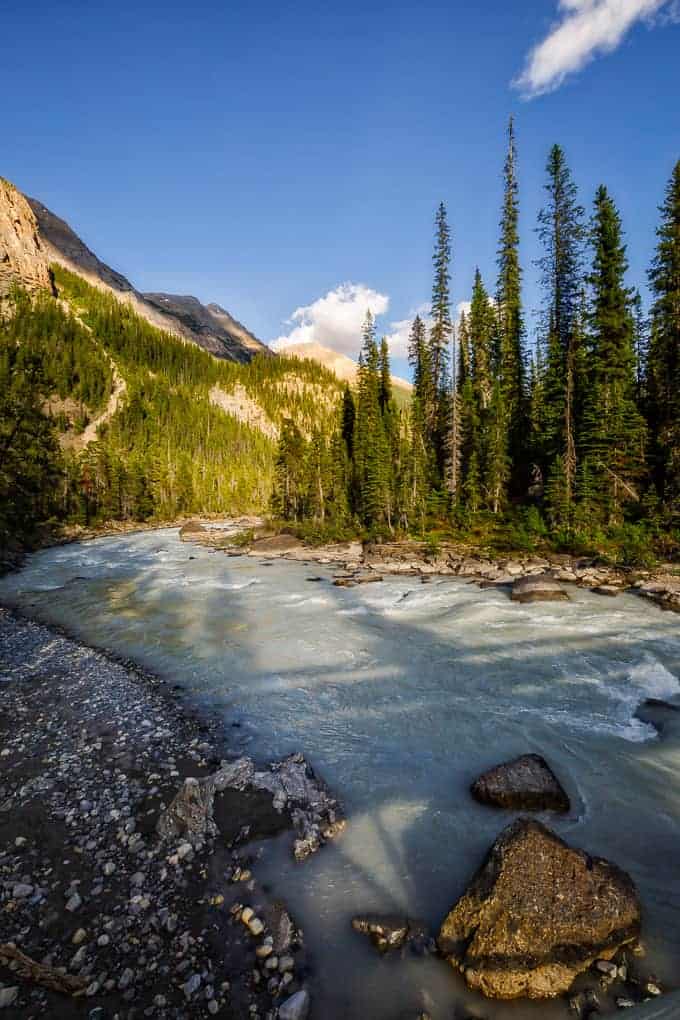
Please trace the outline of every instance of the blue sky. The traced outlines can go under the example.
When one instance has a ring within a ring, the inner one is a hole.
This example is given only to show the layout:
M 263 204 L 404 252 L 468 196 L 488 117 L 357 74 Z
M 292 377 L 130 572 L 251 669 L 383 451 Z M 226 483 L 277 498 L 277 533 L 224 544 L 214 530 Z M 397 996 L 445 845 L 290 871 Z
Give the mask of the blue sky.
M 69 0 L 57 5 L 36 0 L 5 7 L 0 45 L 0 86 L 4 97 L 0 173 L 65 217 L 95 251 L 143 290 L 169 290 L 219 302 L 268 342 L 301 326 L 303 335 L 353 353 L 355 326 L 367 300 L 382 309 L 381 330 L 395 336 L 395 355 L 404 331 L 394 327 L 429 299 L 433 212 L 445 200 L 454 234 L 453 302 L 468 298 L 475 265 L 492 285 L 507 118 L 515 114 L 519 149 L 526 301 L 530 310 L 540 301 L 531 261 L 537 256 L 535 225 L 548 147 L 557 140 L 564 146 L 586 206 L 600 181 L 607 184 L 620 206 L 629 243 L 632 282 L 642 282 L 653 246 L 658 204 L 680 147 L 680 20 L 677 0 L 491 0 L 476 5 L 432 2 L 254 3 L 132 4 L 102 5 Z

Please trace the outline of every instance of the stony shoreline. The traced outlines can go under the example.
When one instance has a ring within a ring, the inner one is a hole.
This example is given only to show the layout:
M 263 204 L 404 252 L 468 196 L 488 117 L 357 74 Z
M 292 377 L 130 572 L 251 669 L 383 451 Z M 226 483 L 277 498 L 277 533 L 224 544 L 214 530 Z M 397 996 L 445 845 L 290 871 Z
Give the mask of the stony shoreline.
M 178 692 L 137 668 L 0 607 L 0 1004 L 3 1016 L 135 1020 L 144 1017 L 173 1018 L 217 1016 L 268 1020 L 286 1016 L 286 1003 L 296 994 L 303 1011 L 287 1015 L 304 1017 L 304 982 L 309 967 L 302 935 L 280 902 L 274 902 L 257 883 L 254 844 L 291 828 L 291 818 L 264 788 L 225 789 L 215 796 L 216 833 L 193 839 L 161 840 L 157 832 L 158 819 L 187 777 L 206 778 L 223 764 L 228 742 L 220 727 L 179 705 Z
M 614 597 L 626 591 L 631 591 L 658 604 L 661 608 L 680 613 L 680 564 L 667 564 L 653 570 L 603 566 L 591 558 L 570 556 L 565 554 L 496 556 L 451 543 L 443 543 L 434 551 L 424 543 L 405 541 L 386 543 L 369 543 L 353 542 L 313 547 L 291 535 L 267 533 L 264 529 L 255 528 L 252 538 L 242 544 L 234 544 L 234 529 L 227 531 L 191 520 L 180 529 L 180 539 L 220 550 L 230 555 L 248 555 L 266 559 L 285 559 L 312 564 L 330 565 L 344 572 L 335 579 L 345 587 L 376 580 L 382 575 L 420 576 L 424 581 L 434 576 L 452 576 L 478 583 L 482 587 L 496 587 L 510 590 L 520 579 L 534 577 L 550 578 L 557 585 L 573 585 L 591 590 L 603 596 Z M 249 523 L 243 527 L 253 527 L 252 519 L 246 519 Z

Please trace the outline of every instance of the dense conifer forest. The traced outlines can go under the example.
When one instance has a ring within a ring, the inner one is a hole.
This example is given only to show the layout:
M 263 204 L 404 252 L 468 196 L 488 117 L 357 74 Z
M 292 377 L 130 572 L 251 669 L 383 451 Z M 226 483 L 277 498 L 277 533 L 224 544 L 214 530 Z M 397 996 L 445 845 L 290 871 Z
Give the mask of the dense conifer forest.
M 285 414 L 307 434 L 333 414 L 342 390 L 334 376 L 312 363 L 283 358 L 256 358 L 246 366 L 218 360 L 200 349 L 154 328 L 106 292 L 96 290 L 79 277 L 56 266 L 52 268 L 59 298 L 44 293 L 32 299 L 17 288 L 0 323 L 0 530 L 3 538 L 28 535 L 35 524 L 51 519 L 90 524 L 114 520 L 168 520 L 182 514 L 242 512 L 266 507 L 271 492 L 276 433 Z M 269 426 L 269 435 L 219 408 L 209 397 L 214 387 L 229 395 L 237 387 L 259 407 Z M 113 391 L 115 372 L 125 385 L 116 413 L 100 425 L 94 441 L 81 448 L 77 438 L 105 407 Z
M 588 212 L 583 208 L 563 149 L 555 144 L 548 155 L 543 209 L 538 220 L 543 305 L 536 337 L 527 337 L 519 249 L 519 192 L 515 134 L 511 121 L 504 169 L 496 279 L 486 284 L 478 270 L 473 280 L 469 313 L 453 324 L 450 305 L 452 244 L 445 206 L 436 214 L 431 317 L 428 327 L 419 316 L 413 321 L 408 352 L 415 384 L 410 410 L 400 414 L 392 397 L 388 349 L 378 341 L 370 312 L 364 325 L 357 390 L 347 390 L 333 429 L 305 438 L 292 422 L 282 431 L 276 464 L 273 512 L 319 535 L 359 530 L 372 536 L 460 536 L 509 548 L 530 549 L 542 543 L 567 551 L 606 554 L 621 562 L 640 564 L 680 549 L 680 160 L 667 184 L 649 276 L 651 307 L 644 311 L 639 292 L 629 284 L 624 228 L 612 195 L 601 185 Z

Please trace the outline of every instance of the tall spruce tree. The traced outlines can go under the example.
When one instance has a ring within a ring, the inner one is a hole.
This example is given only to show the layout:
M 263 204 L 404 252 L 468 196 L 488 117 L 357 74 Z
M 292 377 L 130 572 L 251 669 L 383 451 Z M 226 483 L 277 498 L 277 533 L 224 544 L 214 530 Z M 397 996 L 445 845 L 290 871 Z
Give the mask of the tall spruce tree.
M 524 328 L 521 294 L 521 271 L 519 255 L 519 208 L 516 148 L 514 122 L 511 116 L 508 128 L 508 148 L 504 168 L 504 192 L 500 231 L 500 242 L 497 259 L 498 271 L 497 292 L 499 344 L 499 375 L 502 399 L 507 416 L 508 438 L 508 453 L 515 470 L 518 491 L 526 486 L 526 465 L 527 413 L 525 387 L 525 370 L 523 346 Z
M 582 279 L 583 246 L 585 238 L 584 211 L 578 202 L 576 187 L 561 147 L 555 144 L 550 151 L 547 167 L 548 180 L 545 186 L 548 201 L 539 214 L 538 233 L 545 252 L 539 261 L 545 297 L 542 344 L 545 369 L 541 382 L 542 420 L 538 465 L 546 484 L 546 493 L 560 494 L 552 503 L 559 508 L 559 518 L 571 518 L 575 481 L 575 439 L 577 428 L 574 412 L 577 400 L 574 390 L 574 352 Z
M 364 524 L 372 529 L 384 523 L 391 525 L 391 464 L 389 446 L 385 432 L 380 403 L 381 374 L 380 369 L 380 355 L 375 336 L 375 327 L 373 318 L 369 310 L 363 329 L 363 342 L 359 361 L 358 388 L 354 442 L 354 460 L 359 512 Z
M 680 159 L 676 164 L 667 187 L 664 202 L 660 208 L 661 222 L 657 230 L 657 245 L 649 277 L 654 300 L 651 312 L 651 330 L 648 360 L 648 418 L 653 440 L 653 462 L 656 485 L 668 509 L 676 519 L 680 517 Z
M 636 405 L 636 369 L 634 343 L 633 292 L 626 287 L 625 276 L 628 266 L 619 213 L 605 186 L 597 190 L 591 233 L 593 253 L 592 269 L 588 279 L 592 294 L 589 346 L 589 381 L 581 431 L 581 447 L 597 480 L 605 517 L 608 523 L 614 523 L 621 518 L 623 502 L 638 498 L 636 486 L 644 465 L 645 427 Z
M 434 403 L 428 424 L 432 443 L 434 448 L 437 473 L 437 484 L 441 485 L 446 481 L 450 448 L 450 429 L 451 399 L 449 369 L 449 351 L 452 329 L 450 297 L 451 236 L 443 201 L 438 207 L 435 223 L 435 247 L 433 256 L 434 272 L 431 313 L 432 321 L 429 338 L 429 355 Z

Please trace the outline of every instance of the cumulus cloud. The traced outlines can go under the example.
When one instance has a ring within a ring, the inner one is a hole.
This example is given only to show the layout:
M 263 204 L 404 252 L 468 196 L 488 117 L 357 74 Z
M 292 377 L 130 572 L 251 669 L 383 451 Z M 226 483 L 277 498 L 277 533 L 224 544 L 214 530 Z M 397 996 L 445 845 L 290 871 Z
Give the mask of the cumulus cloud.
M 368 309 L 377 320 L 389 311 L 390 297 L 362 284 L 343 283 L 308 305 L 296 309 L 286 324 L 292 328 L 270 343 L 272 350 L 281 351 L 298 344 L 315 343 L 356 359 L 360 351 L 362 329 Z M 377 337 L 385 335 L 393 358 L 407 358 L 408 340 L 414 318 L 419 314 L 428 331 L 432 324 L 429 303 L 423 303 L 411 311 L 407 318 L 389 322 L 384 326 L 377 324 Z M 461 311 L 469 312 L 470 302 L 462 301 L 456 307 L 456 319 L 460 318 Z
M 406 319 L 390 322 L 389 331 L 386 336 L 391 355 L 398 358 L 406 358 L 408 351 L 408 341 L 414 318 L 419 315 L 429 330 L 431 323 L 429 303 L 424 303 L 414 310 L 412 314 Z
M 376 317 L 386 314 L 389 306 L 389 297 L 362 284 L 344 283 L 308 305 L 297 308 L 286 324 L 292 327 L 288 333 L 278 337 L 270 346 L 275 350 L 283 350 L 295 344 L 314 342 L 343 354 L 356 358 L 361 344 L 361 330 L 368 310 Z
M 566 76 L 581 69 L 599 54 L 611 52 L 617 48 L 633 25 L 640 20 L 651 21 L 657 14 L 674 21 L 677 17 L 677 0 L 558 0 L 558 9 L 561 17 L 548 34 L 529 54 L 523 71 L 513 84 L 528 98 L 552 91 L 561 85 Z

